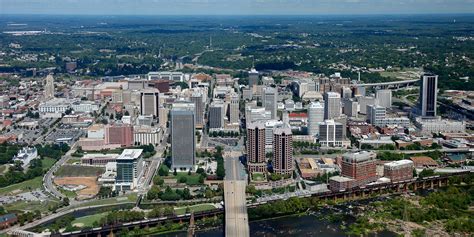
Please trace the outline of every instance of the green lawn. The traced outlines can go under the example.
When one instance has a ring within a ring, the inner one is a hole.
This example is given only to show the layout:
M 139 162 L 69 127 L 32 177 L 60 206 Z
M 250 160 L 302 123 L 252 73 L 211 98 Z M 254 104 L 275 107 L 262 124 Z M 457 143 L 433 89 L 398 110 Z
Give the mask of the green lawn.
M 59 188 L 59 191 L 67 197 L 70 198 L 74 198 L 78 195 L 75 192 L 61 188 Z
M 103 213 L 99 213 L 82 217 L 76 219 L 71 223 L 72 225 L 77 224 L 82 224 L 81 228 L 82 227 L 93 227 L 93 223 L 97 221 L 98 222 L 101 218 L 105 217 L 108 213 L 109 212 L 101 212 Z
M 56 160 L 52 158 L 46 157 L 44 158 L 42 158 L 42 162 L 43 170 L 45 170 L 45 171 L 50 169 L 56 162 Z
M 253 173 L 252 176 L 252 180 L 257 181 L 263 181 L 265 177 L 264 174 L 260 173 Z
M 42 187 L 42 176 L 39 176 L 39 177 L 19 183 L 11 185 L 6 187 L 0 188 L 0 195 L 6 195 L 14 191 L 17 193 L 16 190 L 19 193 L 30 190 L 30 189 L 33 190 Z
M 189 206 L 190 210 L 195 212 L 206 211 L 215 209 L 217 208 L 213 205 L 209 204 L 197 204 L 199 205 Z M 175 213 L 178 215 L 185 214 L 186 212 L 186 207 L 181 207 L 179 208 L 175 208 Z
M 136 193 L 132 193 L 125 196 L 123 196 L 111 198 L 96 200 L 88 202 L 83 203 L 79 205 L 80 207 L 83 206 L 91 206 L 109 204 L 118 204 L 123 203 L 136 202 L 138 197 Z
M 170 174 L 168 177 L 169 179 L 170 177 L 178 180 L 178 183 L 181 177 L 186 177 L 186 184 L 189 185 L 200 185 L 199 180 L 199 174 L 193 173 L 190 175 L 189 176 L 187 172 L 178 172 L 176 176 L 175 177 L 171 171 Z
M 92 176 L 97 176 L 105 172 L 105 168 L 99 167 L 84 166 L 72 165 L 64 165 L 59 168 L 59 169 L 55 174 L 55 176 L 60 177 L 73 177 Z

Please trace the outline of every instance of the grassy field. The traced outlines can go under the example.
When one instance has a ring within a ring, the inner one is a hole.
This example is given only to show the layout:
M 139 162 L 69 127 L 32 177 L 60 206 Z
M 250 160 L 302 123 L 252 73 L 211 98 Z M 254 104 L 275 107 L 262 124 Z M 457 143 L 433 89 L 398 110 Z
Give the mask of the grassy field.
M 35 211 L 37 210 L 43 213 L 47 212 L 51 206 L 52 208 L 58 204 L 56 201 L 47 200 L 49 201 L 41 202 L 37 201 L 33 202 L 20 201 L 4 205 L 4 208 L 9 211 L 21 210 L 22 211 Z
M 46 157 L 42 159 L 43 170 L 48 170 L 55 164 L 56 160 L 48 157 Z
M 59 169 L 55 174 L 55 176 L 60 177 L 71 177 L 90 176 L 97 176 L 105 172 L 105 169 L 100 167 L 81 166 L 73 165 L 64 165 L 59 168 Z
M 189 185 L 200 185 L 199 180 L 199 174 L 193 173 L 190 175 L 189 176 L 187 172 L 178 172 L 176 176 L 173 175 L 172 172 L 170 172 L 170 176 L 167 177 L 171 178 L 170 177 L 178 180 L 178 182 L 181 177 L 186 177 L 186 184 Z
M 75 192 L 63 189 L 64 188 L 58 188 L 60 192 L 69 198 L 74 198 L 78 195 Z
M 81 159 L 77 158 L 73 158 L 71 159 L 70 159 L 65 163 L 69 164 L 80 163 Z
M 263 181 L 265 177 L 264 174 L 260 173 L 253 173 L 252 176 L 252 180 L 257 181 Z
M 11 191 L 15 191 L 15 193 L 19 193 L 30 190 L 30 189 L 33 190 L 42 187 L 42 176 L 16 184 L 11 185 L 3 188 L 0 188 L 0 195 L 8 195 L 6 194 L 13 192 Z
M 199 205 L 189 206 L 190 210 L 191 211 L 198 212 L 202 211 L 206 211 L 215 209 L 217 208 L 213 205 L 209 204 L 197 204 Z M 175 211 L 177 215 L 185 214 L 186 212 L 186 207 L 181 207 L 179 208 L 175 208 Z
M 117 204 L 131 202 L 136 202 L 137 200 L 137 195 L 136 193 L 132 193 L 125 196 L 123 196 L 112 198 L 96 200 L 88 202 L 83 203 L 79 205 L 80 207 L 85 206 L 92 206 L 110 204 Z
M 94 222 L 98 222 L 101 218 L 105 217 L 108 213 L 109 212 L 101 212 L 103 213 L 99 213 L 92 215 L 86 216 L 75 219 L 71 224 L 73 225 L 77 224 L 76 225 L 83 227 L 92 227 Z

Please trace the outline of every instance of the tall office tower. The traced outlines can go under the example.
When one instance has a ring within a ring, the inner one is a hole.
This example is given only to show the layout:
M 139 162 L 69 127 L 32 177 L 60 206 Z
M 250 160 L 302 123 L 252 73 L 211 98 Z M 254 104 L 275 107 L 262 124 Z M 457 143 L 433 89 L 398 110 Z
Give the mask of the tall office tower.
M 367 105 L 375 105 L 377 103 L 375 98 L 373 97 L 369 97 L 363 96 L 365 97 L 360 97 L 358 98 L 359 106 L 359 113 L 362 114 L 367 114 Z
M 337 123 L 333 120 L 325 120 L 324 122 L 320 123 L 319 128 L 319 141 L 322 147 L 339 147 L 343 146 L 343 139 L 344 141 L 343 132 L 343 125 L 339 123 Z
M 390 90 L 377 90 L 376 92 L 376 96 L 377 104 L 386 108 L 390 108 L 392 105 L 392 91 Z
M 265 109 L 266 110 L 271 112 L 271 119 L 276 119 L 277 117 L 277 105 L 278 93 L 277 89 L 270 87 L 266 87 L 264 90 L 264 95 L 263 102 Z
M 273 159 L 272 163 L 274 172 L 278 174 L 287 175 L 292 175 L 293 169 L 294 171 L 293 158 L 292 137 L 292 133 L 290 128 L 286 127 L 287 128 L 275 128 L 273 136 Z
M 209 128 L 212 129 L 219 129 L 224 127 L 224 122 L 225 108 L 223 103 L 221 102 L 214 102 L 209 105 L 209 118 L 208 116 L 209 124 Z
M 345 100 L 344 103 L 343 112 L 346 116 L 351 117 L 357 117 L 358 112 L 357 107 L 358 107 L 358 103 L 352 99 L 348 99 L 350 100 Z
M 44 95 L 46 99 L 50 99 L 54 98 L 55 91 L 54 82 L 54 77 L 52 75 L 48 75 L 45 80 L 46 82 L 44 88 Z
M 331 119 L 337 117 L 339 117 L 341 112 L 341 97 L 339 93 L 335 92 L 326 92 L 324 95 L 324 104 L 325 102 L 324 109 L 324 119 Z
M 418 105 L 418 114 L 424 117 L 436 117 L 437 113 L 436 114 L 437 94 L 438 75 L 430 74 L 423 74 L 421 77 L 420 93 Z
M 367 121 L 371 124 L 375 126 L 379 126 L 381 123 L 386 117 L 386 108 L 382 106 L 376 105 L 367 105 Z
M 143 149 L 125 149 L 116 159 L 116 166 L 117 174 L 115 180 L 115 189 L 118 191 L 125 191 L 132 190 L 136 188 L 138 184 L 138 180 L 141 175 L 143 171 L 143 163 L 141 158 Z
M 196 127 L 200 127 L 202 128 L 204 124 L 204 109 L 205 105 L 203 96 L 202 92 L 198 91 L 192 93 L 190 100 L 194 103 L 196 115 L 195 113 L 195 119 Z
M 252 89 L 254 85 L 258 85 L 259 79 L 259 72 L 254 69 L 253 69 L 247 73 L 249 73 L 249 88 Z
M 195 123 L 194 104 L 188 103 L 180 103 L 178 104 L 174 104 L 172 110 L 170 111 L 171 119 L 170 117 L 171 135 L 171 143 L 172 169 L 181 170 L 193 170 L 195 163 Z
M 158 113 L 159 107 L 159 91 L 155 89 L 148 90 L 147 88 L 147 90 L 143 90 L 140 94 L 140 107 L 141 115 L 151 115 L 155 118 L 159 116 L 159 111 Z
M 257 123 L 252 123 L 247 126 L 247 160 L 249 172 L 266 172 L 266 163 L 265 140 L 265 127 L 263 122 L 255 122 Z
M 230 109 L 229 116 L 229 120 L 230 124 L 240 124 L 240 119 L 239 114 L 240 116 L 239 103 L 240 101 L 239 94 L 233 92 L 228 96 L 230 97 L 229 102 L 229 111 Z
M 105 128 L 105 143 L 108 144 L 117 144 L 123 147 L 129 147 L 133 146 L 133 126 L 124 124 L 120 124 L 122 125 L 107 125 Z
M 349 153 L 343 154 L 341 169 L 342 176 L 354 179 L 355 185 L 353 186 L 357 186 L 369 183 L 377 180 L 376 169 L 376 154 L 373 152 L 362 151 L 362 152 L 353 153 Z
M 324 107 L 321 103 L 317 102 L 313 102 L 309 105 L 308 110 L 308 134 L 312 136 L 315 136 L 319 134 L 319 123 L 324 121 Z
M 346 115 L 342 115 L 336 118 L 334 118 L 334 122 L 339 123 L 342 125 L 342 134 L 343 140 L 347 138 L 347 117 Z

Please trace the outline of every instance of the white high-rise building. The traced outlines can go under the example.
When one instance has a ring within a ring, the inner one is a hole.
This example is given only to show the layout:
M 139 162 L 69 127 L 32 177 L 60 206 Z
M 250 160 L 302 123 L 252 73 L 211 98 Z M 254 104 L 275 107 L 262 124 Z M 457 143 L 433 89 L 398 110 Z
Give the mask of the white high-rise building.
M 392 91 L 390 90 L 377 90 L 376 93 L 377 104 L 386 108 L 390 108 L 392 105 Z
M 239 124 L 240 120 L 239 113 L 240 115 L 239 106 L 239 94 L 238 94 L 234 92 L 230 94 L 229 107 L 229 120 L 230 124 Z
M 319 134 L 319 123 L 323 122 L 324 120 L 324 107 L 321 103 L 317 102 L 313 102 L 309 105 L 308 110 L 308 134 L 312 136 L 315 136 Z
M 367 105 L 375 105 L 376 103 L 376 99 L 373 97 L 363 96 L 365 97 L 360 97 L 358 98 L 359 106 L 359 113 L 362 114 L 367 114 Z
M 263 102 L 265 109 L 266 110 L 271 112 L 271 119 L 276 119 L 277 115 L 277 106 L 278 92 L 275 88 L 269 87 L 268 87 L 264 89 L 264 93 Z
M 367 118 L 368 122 L 372 124 L 372 125 L 379 126 L 386 117 L 386 108 L 382 106 L 376 105 L 367 105 Z
M 341 96 L 339 93 L 335 92 L 326 92 L 324 95 L 324 104 L 325 102 L 324 111 L 324 119 L 332 119 L 336 117 L 339 117 L 341 113 Z
M 49 100 L 50 99 L 54 98 L 55 91 L 54 82 L 54 77 L 52 75 L 48 75 L 45 80 L 44 94 L 45 98 Z
M 319 128 L 320 132 L 319 137 L 319 141 L 322 147 L 340 147 L 344 146 L 343 127 L 342 123 L 338 123 L 333 120 L 325 120 L 324 122 L 320 123 Z

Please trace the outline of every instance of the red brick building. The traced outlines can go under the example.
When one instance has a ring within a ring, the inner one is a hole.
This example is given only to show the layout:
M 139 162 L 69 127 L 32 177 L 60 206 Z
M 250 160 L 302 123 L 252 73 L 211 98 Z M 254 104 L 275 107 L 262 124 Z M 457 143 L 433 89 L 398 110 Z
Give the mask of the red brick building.
M 0 216 L 0 229 L 4 229 L 9 227 L 15 224 L 18 220 L 16 215 L 9 213 L 11 214 L 7 214 Z
M 130 125 L 121 124 L 123 125 L 110 125 L 106 126 L 105 131 L 105 143 L 108 144 L 118 144 L 123 147 L 129 147 L 133 146 L 133 127 Z
M 265 127 L 263 123 L 253 123 L 247 126 L 247 158 L 248 168 L 249 172 L 266 172 L 265 139 Z
M 358 186 L 373 182 L 377 180 L 376 169 L 376 154 L 372 152 L 362 151 L 355 153 L 347 153 L 343 155 L 342 162 L 342 176 L 354 179 L 354 186 Z

